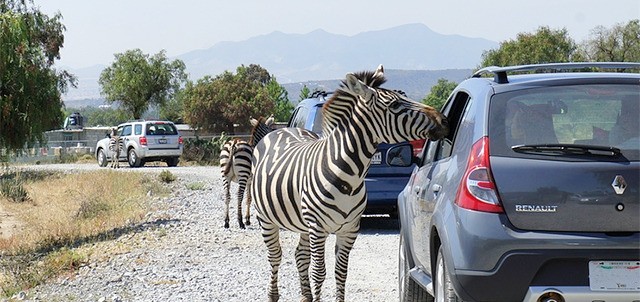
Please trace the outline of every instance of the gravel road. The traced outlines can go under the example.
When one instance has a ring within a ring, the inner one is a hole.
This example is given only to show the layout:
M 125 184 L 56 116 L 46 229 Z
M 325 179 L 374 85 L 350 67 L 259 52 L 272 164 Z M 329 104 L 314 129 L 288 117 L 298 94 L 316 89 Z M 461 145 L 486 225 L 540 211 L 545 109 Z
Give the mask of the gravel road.
M 222 219 L 223 199 L 221 178 L 218 167 L 146 167 L 134 169 L 125 168 L 121 171 L 159 173 L 167 168 L 179 179 L 171 185 L 171 196 L 165 198 L 151 197 L 158 209 L 149 214 L 144 225 L 126 232 L 115 240 L 96 243 L 82 249 L 92 251 L 89 263 L 72 275 L 63 276 L 28 291 L 24 299 L 35 301 L 266 301 L 269 270 L 265 247 L 254 215 L 252 225 L 242 231 L 232 217 L 231 229 L 224 229 Z M 398 221 L 383 217 L 363 217 L 361 232 L 351 252 L 346 290 L 346 301 L 397 301 L 397 267 Z M 283 248 L 283 262 L 279 273 L 281 301 L 300 301 L 299 284 L 295 267 L 294 252 L 298 235 L 284 230 L 280 235 Z M 327 245 L 327 278 L 324 284 L 322 301 L 335 301 L 335 281 L 333 271 L 334 260 L 333 249 L 335 239 L 332 235 Z M 97 164 L 37 165 L 36 169 L 55 169 L 74 171 L 97 169 Z M 191 190 L 187 184 L 204 183 L 204 190 Z M 232 200 L 230 216 L 235 218 L 236 208 Z M 233 186 L 232 197 L 237 189 Z

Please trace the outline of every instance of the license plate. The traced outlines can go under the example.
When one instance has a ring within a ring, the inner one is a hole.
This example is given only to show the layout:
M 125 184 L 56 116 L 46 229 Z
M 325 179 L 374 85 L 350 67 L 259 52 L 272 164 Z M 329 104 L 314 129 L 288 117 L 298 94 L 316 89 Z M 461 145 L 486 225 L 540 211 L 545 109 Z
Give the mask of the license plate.
M 159 139 L 158 142 L 160 144 L 166 144 L 167 143 L 167 139 Z
M 372 164 L 381 164 L 382 161 L 382 157 L 381 152 L 377 152 L 373 155 L 372 160 Z
M 589 271 L 590 289 L 594 291 L 636 291 L 640 290 L 640 261 L 589 261 Z

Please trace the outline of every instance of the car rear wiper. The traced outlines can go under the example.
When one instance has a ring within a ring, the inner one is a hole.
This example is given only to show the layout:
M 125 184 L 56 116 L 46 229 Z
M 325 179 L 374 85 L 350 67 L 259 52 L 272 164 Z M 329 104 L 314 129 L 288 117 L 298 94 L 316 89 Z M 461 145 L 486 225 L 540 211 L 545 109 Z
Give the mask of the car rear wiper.
M 535 145 L 520 145 L 512 146 L 511 149 L 516 152 L 525 153 L 531 153 L 555 155 L 585 155 L 608 156 L 612 156 L 612 157 L 621 155 L 620 149 L 610 146 L 588 145 L 566 144 L 537 144 Z

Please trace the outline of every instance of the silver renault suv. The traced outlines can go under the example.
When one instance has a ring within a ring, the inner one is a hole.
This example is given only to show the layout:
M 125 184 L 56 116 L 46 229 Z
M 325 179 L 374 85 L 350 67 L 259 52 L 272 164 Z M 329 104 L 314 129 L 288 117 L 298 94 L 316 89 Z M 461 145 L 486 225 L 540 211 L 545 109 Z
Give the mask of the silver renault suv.
M 525 301 L 529 302 L 576 301 L 640 301 L 640 82 L 640 63 L 566 63 L 486 68 L 459 84 L 442 110 L 449 120 L 451 130 L 448 136 L 438 141 L 428 141 L 407 185 L 398 198 L 400 224 L 399 273 L 400 301 Z M 411 157 L 411 145 L 404 145 L 388 152 Z
M 162 161 L 171 167 L 177 166 L 183 151 L 183 139 L 174 123 L 167 121 L 134 121 L 118 125 L 116 132 L 123 140 L 124 149 L 120 153 L 119 161 L 127 161 L 131 167 L 138 167 L 142 166 L 147 162 L 158 161 Z M 95 154 L 99 165 L 103 167 L 107 165 L 112 156 L 113 152 L 109 150 L 109 142 L 110 138 L 104 138 L 97 142 Z

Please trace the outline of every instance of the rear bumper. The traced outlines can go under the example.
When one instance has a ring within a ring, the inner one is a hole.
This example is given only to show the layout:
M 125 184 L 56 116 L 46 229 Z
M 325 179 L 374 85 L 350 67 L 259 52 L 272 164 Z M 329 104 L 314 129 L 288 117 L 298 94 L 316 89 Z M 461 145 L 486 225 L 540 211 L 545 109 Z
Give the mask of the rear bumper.
M 589 284 L 589 277 L 588 264 L 590 260 L 633 260 L 639 257 L 637 250 L 601 250 L 587 249 L 585 250 L 535 250 L 511 252 L 502 259 L 495 269 L 491 271 L 455 270 L 454 283 L 457 283 L 456 290 L 463 300 L 467 301 L 536 301 L 543 294 L 549 292 L 557 292 L 564 296 L 566 301 L 592 301 L 596 300 L 611 301 L 611 297 L 640 297 L 640 291 L 630 292 L 615 292 L 591 291 Z
M 609 296 L 625 296 L 627 293 L 590 291 L 589 261 L 601 260 L 605 261 L 620 260 L 640 261 L 640 233 L 610 235 L 597 233 L 557 233 L 525 232 L 514 230 L 504 215 L 481 213 L 457 208 L 456 219 L 449 219 L 447 223 L 447 235 L 441 237 L 449 242 L 443 242 L 448 267 L 453 268 L 452 281 L 458 295 L 465 301 L 524 301 L 528 294 L 535 300 L 539 291 L 554 288 L 567 291 L 578 297 L 594 297 L 590 300 L 573 300 L 576 301 L 591 301 L 596 300 L 609 301 Z M 633 293 L 640 298 L 640 290 Z
M 640 296 L 638 292 L 610 292 L 604 293 L 592 292 L 588 286 L 586 287 L 530 287 L 523 302 L 535 302 L 539 301 L 538 298 L 544 295 L 557 294 L 564 298 L 564 301 L 569 302 L 597 301 L 616 302 L 621 302 L 640 301 Z
M 182 150 L 183 152 L 182 146 L 181 148 L 163 149 L 157 149 L 141 148 L 141 154 L 137 155 L 141 158 L 145 160 L 148 160 L 156 158 L 179 157 L 182 155 Z

